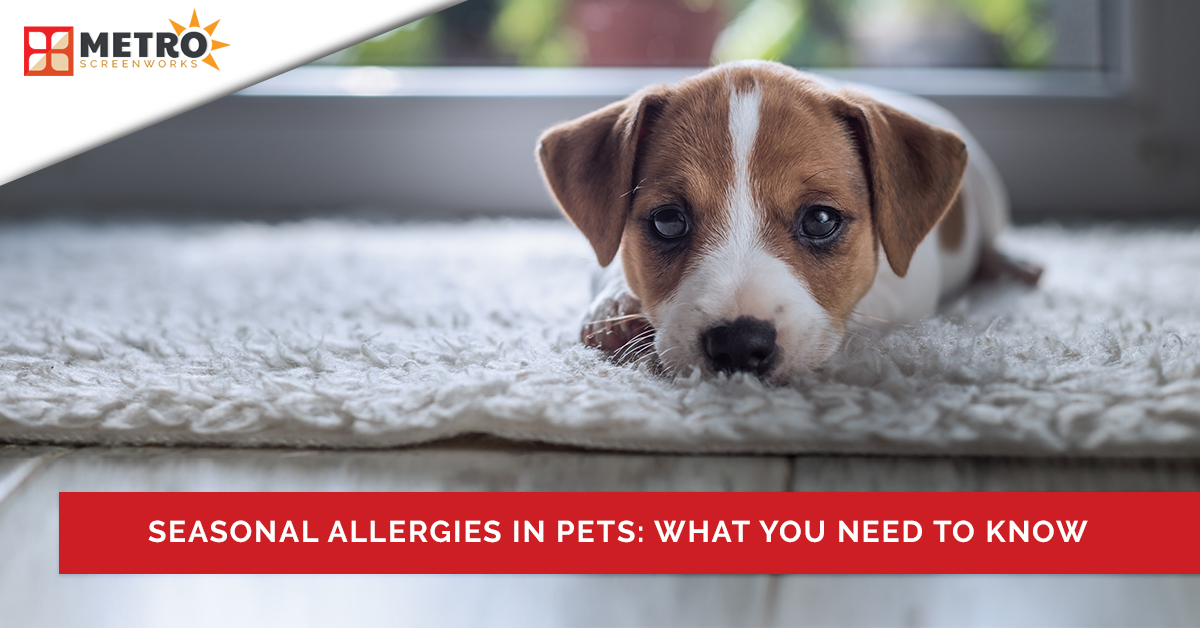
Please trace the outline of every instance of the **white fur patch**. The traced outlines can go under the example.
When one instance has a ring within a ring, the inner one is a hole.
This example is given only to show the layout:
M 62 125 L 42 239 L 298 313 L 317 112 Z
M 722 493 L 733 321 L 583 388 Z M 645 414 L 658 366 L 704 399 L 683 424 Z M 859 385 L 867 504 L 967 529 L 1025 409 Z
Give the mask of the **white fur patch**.
M 814 299 L 806 283 L 795 274 L 785 261 L 767 251 L 763 244 L 762 215 L 753 197 L 750 173 L 750 163 L 759 128 L 761 92 L 756 88 L 748 92 L 731 91 L 728 120 L 734 167 L 732 184 L 726 195 L 725 222 L 716 242 L 703 243 L 695 266 L 683 279 L 677 291 L 656 311 L 656 349 L 663 363 L 676 369 L 694 366 L 707 370 L 701 339 L 705 330 L 718 323 L 747 316 L 775 323 L 781 358 L 771 378 L 784 377 L 817 365 L 835 351 L 841 340 L 841 332 L 834 327 L 828 314 Z
M 761 92 L 757 89 L 742 94 L 732 89 L 729 103 L 728 126 L 734 160 L 733 186 L 728 195 L 727 211 L 728 225 L 725 233 L 727 244 L 747 248 L 755 246 L 759 238 L 760 222 L 750 188 L 749 162 L 758 131 L 761 101 Z

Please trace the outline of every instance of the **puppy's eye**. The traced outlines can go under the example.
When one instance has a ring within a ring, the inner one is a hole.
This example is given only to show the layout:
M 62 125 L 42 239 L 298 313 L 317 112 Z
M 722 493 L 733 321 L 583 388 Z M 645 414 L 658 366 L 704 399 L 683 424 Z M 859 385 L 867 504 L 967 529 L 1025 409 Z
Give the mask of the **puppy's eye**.
M 653 211 L 650 217 L 653 228 L 657 235 L 666 239 L 674 239 L 679 238 L 687 234 L 690 226 L 687 216 L 681 208 L 675 205 L 667 205 L 658 208 Z
M 842 216 L 838 211 L 826 206 L 813 206 L 804 211 L 799 220 L 797 226 L 798 234 L 807 238 L 819 240 L 827 238 L 834 234 L 842 223 Z

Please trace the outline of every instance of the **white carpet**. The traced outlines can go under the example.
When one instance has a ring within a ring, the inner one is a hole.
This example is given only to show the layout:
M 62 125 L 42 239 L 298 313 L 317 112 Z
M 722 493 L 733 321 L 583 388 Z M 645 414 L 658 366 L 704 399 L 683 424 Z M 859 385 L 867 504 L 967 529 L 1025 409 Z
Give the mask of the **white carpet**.
M 1047 265 L 1042 288 L 994 287 L 977 290 L 948 305 L 944 314 L 916 328 L 900 328 L 851 341 L 829 367 L 790 388 L 765 388 L 754 379 L 668 381 L 643 371 L 608 364 L 575 342 L 593 260 L 585 241 L 563 222 L 487 221 L 453 225 L 365 225 L 321 221 L 278 226 L 253 225 L 100 227 L 69 224 L 0 227 L 0 441 L 77 443 L 197 443 L 241 445 L 394 446 L 471 433 L 601 448 L 671 451 L 1159 455 L 1200 455 L 1200 230 L 1028 227 L 1009 234 L 1006 248 Z

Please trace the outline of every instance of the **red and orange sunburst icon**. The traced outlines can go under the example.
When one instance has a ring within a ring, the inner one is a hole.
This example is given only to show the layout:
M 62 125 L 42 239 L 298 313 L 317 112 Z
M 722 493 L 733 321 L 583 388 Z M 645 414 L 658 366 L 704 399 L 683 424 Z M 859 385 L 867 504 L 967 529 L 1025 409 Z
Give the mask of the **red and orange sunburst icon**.
M 73 76 L 74 27 L 24 27 L 24 76 Z
M 229 46 L 229 44 L 220 42 L 212 38 L 220 20 L 215 21 L 202 29 L 200 29 L 200 23 L 195 9 L 189 24 L 186 28 L 173 20 L 168 20 L 171 24 L 177 36 L 182 37 L 184 32 L 191 29 L 199 29 L 207 33 L 207 38 L 209 42 L 208 54 L 201 60 L 215 69 L 220 70 L 211 52 Z

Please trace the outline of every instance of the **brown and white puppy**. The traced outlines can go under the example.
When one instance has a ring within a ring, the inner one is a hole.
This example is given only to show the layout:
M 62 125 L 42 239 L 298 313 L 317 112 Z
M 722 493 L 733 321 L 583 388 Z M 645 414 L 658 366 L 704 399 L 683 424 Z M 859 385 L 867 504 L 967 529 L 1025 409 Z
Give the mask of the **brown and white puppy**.
M 653 355 L 672 372 L 697 367 L 706 373 L 746 371 L 779 382 L 819 365 L 838 349 L 848 326 L 912 321 L 933 313 L 941 296 L 962 286 L 976 273 L 981 257 L 996 261 L 1001 270 L 1016 270 L 985 250 L 1007 222 L 1007 199 L 995 169 L 952 115 L 928 101 L 902 94 L 837 87 L 829 81 L 775 63 L 744 62 L 718 66 L 672 86 L 653 86 L 581 118 L 551 128 L 540 139 L 538 154 L 545 180 L 564 213 L 590 241 L 601 266 L 608 266 L 584 324 L 583 341 L 618 356 Z

